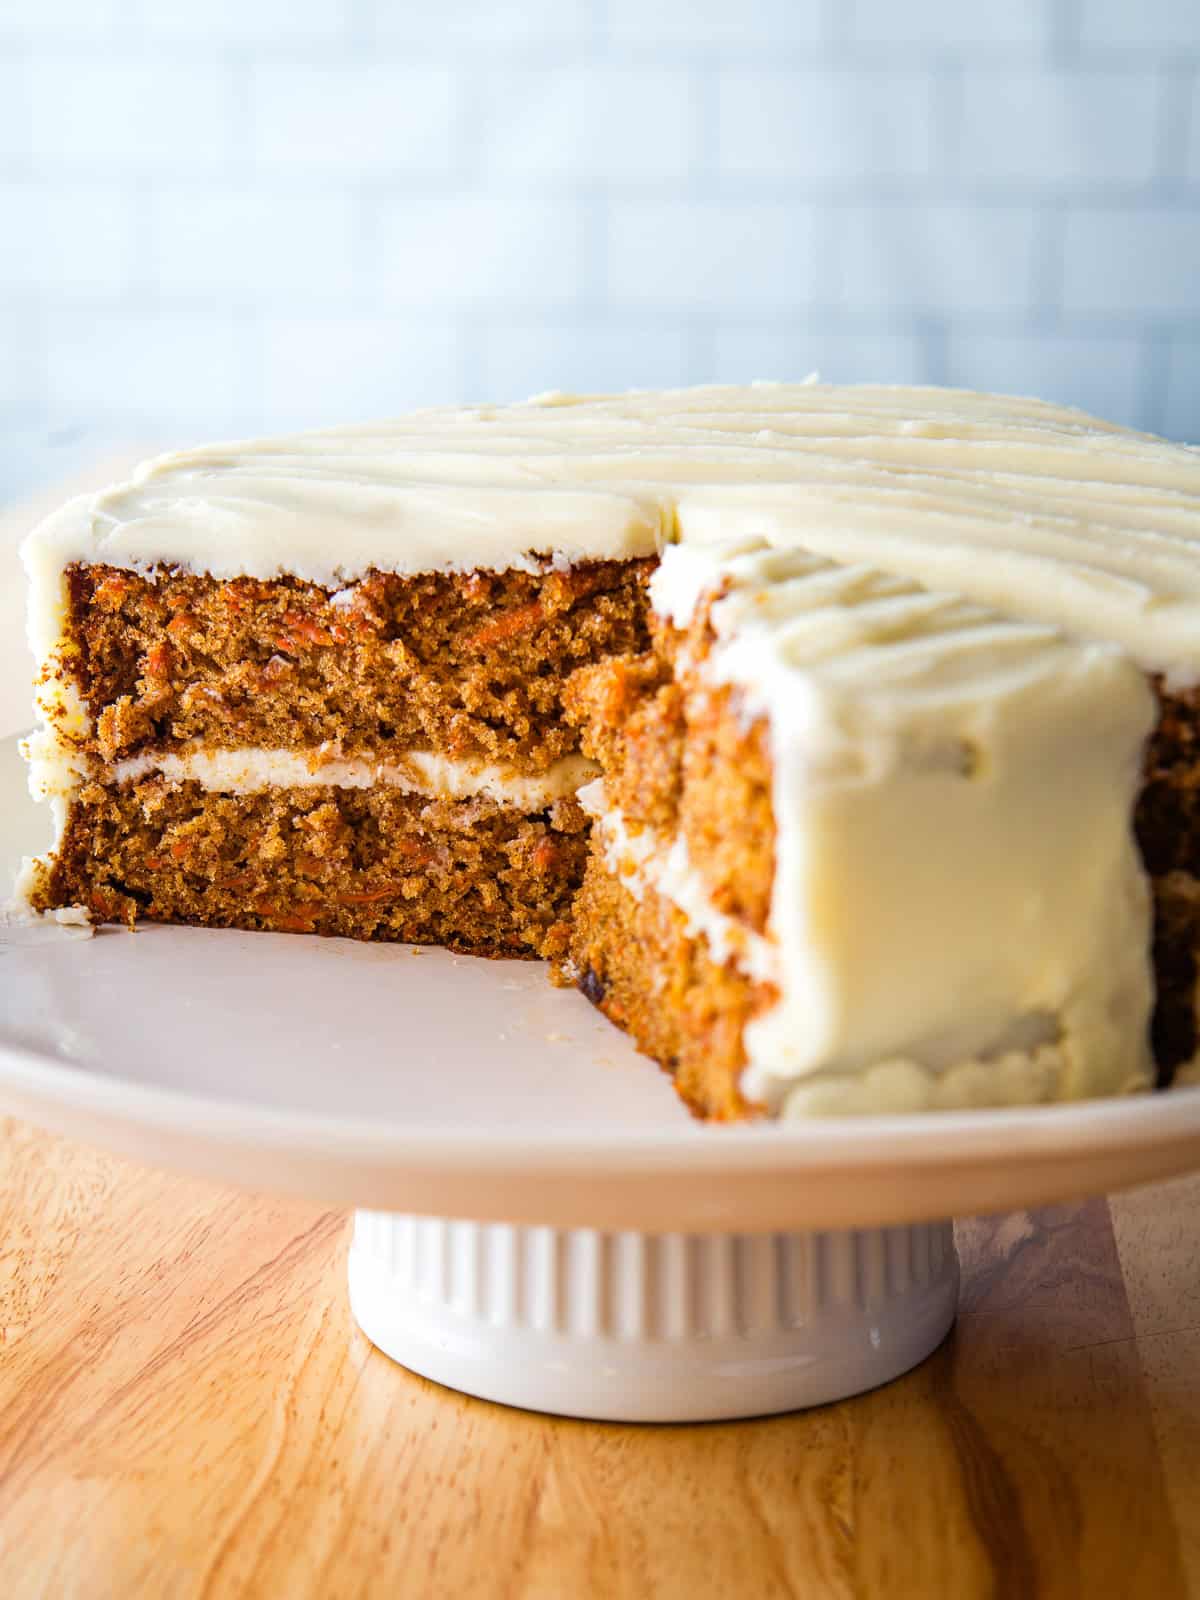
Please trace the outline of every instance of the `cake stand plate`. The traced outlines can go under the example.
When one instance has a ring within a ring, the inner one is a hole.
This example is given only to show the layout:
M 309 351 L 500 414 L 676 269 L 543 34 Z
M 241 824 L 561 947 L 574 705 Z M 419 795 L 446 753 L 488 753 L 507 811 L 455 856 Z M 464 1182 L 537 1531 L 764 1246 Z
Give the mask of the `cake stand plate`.
M 256 1188 L 274 1188 L 358 1210 L 350 1263 L 352 1305 L 367 1334 L 388 1353 L 426 1375 L 486 1397 L 577 1415 L 668 1420 L 764 1413 L 835 1398 L 889 1379 L 933 1349 L 952 1321 L 957 1272 L 947 1217 L 1045 1204 L 1165 1178 L 1200 1166 L 1200 1090 L 1078 1106 L 722 1128 L 693 1123 L 659 1072 L 575 992 L 552 989 L 538 963 L 476 961 L 437 951 L 298 937 L 145 926 L 77 940 L 54 928 L 0 928 L 0 1110 L 130 1157 Z M 0 742 L 0 883 L 46 841 L 46 816 L 28 800 L 15 740 Z

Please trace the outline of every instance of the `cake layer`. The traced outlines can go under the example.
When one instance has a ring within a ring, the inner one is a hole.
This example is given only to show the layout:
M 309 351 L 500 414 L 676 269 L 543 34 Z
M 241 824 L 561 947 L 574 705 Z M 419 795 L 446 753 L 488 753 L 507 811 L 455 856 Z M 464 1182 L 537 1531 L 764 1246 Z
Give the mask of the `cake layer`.
M 689 644 L 672 628 L 655 629 L 655 651 L 638 658 L 617 658 L 580 671 L 569 684 L 565 702 L 568 717 L 580 726 L 584 750 L 602 766 L 607 800 L 627 825 L 651 830 L 666 841 L 679 836 L 713 906 L 761 933 L 766 929 L 775 874 L 775 825 L 772 804 L 772 770 L 765 719 L 747 717 L 740 692 L 726 685 L 712 685 L 686 665 Z
M 527 815 L 486 800 L 431 800 L 394 789 L 298 788 L 235 796 L 153 778 L 122 786 L 88 784 L 74 799 L 54 865 L 41 873 L 33 898 L 34 909 L 69 904 L 85 905 L 99 920 L 150 920 L 439 944 L 490 955 L 558 955 L 564 950 L 571 899 L 581 879 L 586 851 L 586 819 L 574 801 L 564 800 L 545 812 Z
M 758 1109 L 744 1098 L 741 1085 L 746 1060 L 744 1033 L 753 1018 L 775 1000 L 771 986 L 754 982 L 729 961 L 713 959 L 704 937 L 689 935 L 687 917 L 671 900 L 646 883 L 636 896 L 602 853 L 590 856 L 582 888 L 571 911 L 570 964 L 580 990 L 616 1024 L 629 1032 L 639 1047 L 672 1073 L 675 1088 L 687 1106 L 701 1118 L 726 1121 L 746 1117 Z
M 573 915 L 570 951 L 580 989 L 615 1023 L 628 1031 L 640 1047 L 671 1072 L 676 1089 L 693 1114 L 709 1120 L 741 1120 L 763 1109 L 744 1098 L 745 1036 L 757 1016 L 775 1004 L 777 991 L 770 983 L 753 981 L 722 949 L 721 936 L 696 925 L 670 895 L 629 873 L 622 875 L 604 855 L 590 859 Z M 931 1071 L 905 1059 L 880 1063 L 862 1073 L 814 1073 L 786 1092 L 776 1110 L 783 1119 L 1041 1104 L 1074 1097 L 1069 1060 L 1056 1042 L 1032 1038 L 1025 1047 L 1005 1049 L 984 1060 L 965 1060 L 944 1071 Z
M 97 753 L 107 762 L 178 744 L 301 750 L 334 743 L 343 755 L 380 759 L 414 747 L 454 758 L 503 763 L 524 774 L 540 774 L 572 750 L 576 739 L 559 717 L 563 683 L 572 670 L 614 651 L 638 649 L 645 644 L 645 564 L 592 562 L 565 571 L 375 576 L 334 593 L 294 579 L 227 581 L 166 571 L 145 575 L 103 567 L 71 567 L 61 672 L 89 710 Z
M 1197 977 L 1200 972 L 1200 689 L 1169 691 L 1160 680 L 1156 685 L 1160 718 L 1145 754 L 1145 782 L 1138 801 L 1135 821 L 1138 840 L 1151 882 L 1155 906 L 1154 959 L 1157 993 L 1153 1030 L 1155 1054 L 1165 1077 L 1196 1058 L 1200 1044 L 1197 1010 Z

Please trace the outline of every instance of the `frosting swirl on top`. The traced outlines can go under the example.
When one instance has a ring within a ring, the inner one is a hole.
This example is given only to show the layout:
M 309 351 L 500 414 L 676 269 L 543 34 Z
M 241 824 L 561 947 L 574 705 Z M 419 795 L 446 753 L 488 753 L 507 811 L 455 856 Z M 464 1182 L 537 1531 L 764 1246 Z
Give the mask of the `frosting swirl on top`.
M 702 543 L 747 536 L 888 572 L 1086 637 L 1117 643 L 1144 667 L 1193 681 L 1200 677 L 1200 451 L 1108 424 L 1055 404 L 946 389 L 808 384 L 714 387 L 585 398 L 549 394 L 514 406 L 424 410 L 396 420 L 174 453 L 145 463 L 130 481 L 73 501 L 35 531 L 25 548 L 32 578 L 52 584 L 71 559 L 143 567 L 172 564 L 222 577 L 292 574 L 326 585 L 351 582 L 372 568 L 395 572 L 526 566 L 546 556 L 563 561 L 648 554 L 673 541 Z

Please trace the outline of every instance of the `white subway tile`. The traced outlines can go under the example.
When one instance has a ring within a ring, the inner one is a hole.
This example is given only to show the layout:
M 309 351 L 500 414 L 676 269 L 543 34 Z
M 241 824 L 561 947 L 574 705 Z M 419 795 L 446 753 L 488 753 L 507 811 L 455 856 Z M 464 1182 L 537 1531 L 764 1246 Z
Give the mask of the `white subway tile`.
M 459 336 L 453 324 L 364 317 L 269 317 L 262 326 L 264 426 L 273 431 L 390 417 L 421 405 L 453 403 L 459 399 Z
M 375 27 L 378 37 L 385 41 L 430 41 L 467 46 L 516 47 L 590 38 L 593 26 L 593 7 L 589 0 L 475 0 L 441 0 L 436 4 L 409 5 L 402 0 L 377 0 Z
M 920 176 L 929 171 L 933 138 L 930 74 L 902 69 L 887 74 L 831 68 L 776 70 L 728 69 L 719 82 L 717 160 L 720 172 L 737 176 L 747 175 L 850 178 L 895 175 Z
M 39 401 L 25 408 L 19 421 L 0 430 L 0 507 L 47 491 L 50 503 L 61 496 L 62 484 L 87 472 L 94 473 L 101 463 L 130 455 L 130 436 L 126 428 L 107 432 L 74 423 L 64 427 L 42 413 Z M 140 432 L 138 447 L 151 454 L 159 437 Z
M 823 38 L 823 0 L 740 0 L 736 5 L 727 0 L 608 0 L 609 27 L 615 40 L 627 43 L 664 43 L 689 45 L 760 46 L 770 48 L 791 45 L 815 46 Z
M 58 293 L 104 297 L 120 295 L 127 287 L 137 265 L 134 203 L 130 191 L 113 183 L 37 183 L 26 181 L 0 184 L 0 216 L 3 220 L 4 245 L 0 250 L 0 289 L 31 291 L 48 297 Z
M 599 325 L 548 324 L 531 321 L 488 327 L 481 336 L 480 359 L 483 398 L 506 402 L 550 390 L 596 393 L 682 385 L 688 378 L 688 342 L 686 330 L 653 322 L 640 323 L 615 320 Z
M 56 33 L 76 38 L 83 34 L 91 36 L 123 28 L 127 23 L 127 7 L 124 0 L 20 0 L 19 5 L 7 7 L 8 15 L 0 14 L 0 31 L 14 27 L 26 38 L 41 42 L 50 40 Z
M 315 170 L 335 170 L 348 177 L 361 172 L 445 172 L 453 161 L 457 116 L 456 75 L 442 66 L 406 66 L 373 64 L 291 64 L 267 62 L 254 68 L 252 79 L 253 150 L 261 164 Z
M 798 381 L 813 373 L 830 382 L 915 383 L 927 381 L 928 373 L 923 341 L 915 332 L 883 331 L 870 333 L 829 330 L 821 327 L 749 328 L 730 324 L 718 325 L 715 331 L 714 381 L 744 383 L 758 379 Z
M 156 191 L 149 203 L 150 233 L 147 270 L 158 293 L 165 297 L 213 294 L 230 299 L 253 298 L 265 304 L 299 294 L 322 300 L 349 295 L 355 284 L 357 244 L 356 200 L 352 193 L 332 185 L 238 185 L 226 186 L 173 185 Z
M 155 170 L 208 169 L 225 165 L 232 153 L 233 86 L 231 73 L 222 65 L 123 59 L 108 57 L 38 55 L 30 61 L 32 142 L 35 161 L 100 169 Z
M 497 193 L 474 191 L 450 194 L 392 195 L 381 201 L 378 223 L 378 270 L 383 290 L 392 303 L 407 306 L 510 303 L 538 306 L 557 305 L 578 299 L 587 266 L 584 211 L 572 200 L 527 201 Z
M 1195 316 L 1200 308 L 1200 220 L 1192 211 L 1173 209 L 1112 208 L 1070 212 L 1065 221 L 1063 280 L 1063 305 L 1068 313 L 1136 315 L 1155 317 L 1166 315 Z
M 1032 291 L 1034 251 L 1034 215 L 1026 209 L 917 204 L 846 208 L 830 220 L 841 249 L 828 263 L 837 280 L 828 291 L 836 301 L 856 310 L 884 307 L 940 314 L 966 310 L 1001 311 L 1026 308 Z
M 100 426 L 122 420 L 159 429 L 185 429 L 197 435 L 241 430 L 251 409 L 245 397 L 256 388 L 257 369 L 237 323 L 222 315 L 158 315 L 151 313 L 84 314 L 73 312 L 49 319 L 46 332 L 45 370 L 47 409 L 53 417 Z
M 1179 336 L 1173 341 L 1168 360 L 1162 423 L 1163 430 L 1168 436 L 1200 446 L 1200 336 Z
M 1080 0 L 1080 40 L 1086 46 L 1115 46 L 1123 49 L 1149 47 L 1200 47 L 1200 9 L 1191 0 L 1120 0 Z
M 27 314 L 11 304 L 0 306 L 0 415 L 6 418 L 31 416 L 39 407 L 40 399 L 34 337 Z M 3 499 L 3 484 L 0 482 L 0 499 Z M 4 203 L 0 199 L 0 212 Z
M 1149 178 L 1154 174 L 1158 83 L 1152 72 L 1133 70 L 1049 71 L 1029 68 L 997 71 L 984 66 L 967 69 L 963 93 L 961 136 L 948 161 L 973 179 L 1028 179 L 1036 182 L 1081 180 L 1127 182 Z
M 483 98 L 485 170 L 505 176 L 569 176 L 586 178 L 675 178 L 687 173 L 695 144 L 691 86 L 686 72 L 673 68 L 622 64 L 504 69 L 491 73 Z
M 1009 45 L 1039 46 L 1050 37 L 1050 0 L 902 0 L 853 0 L 853 38 L 864 43 L 898 46 Z
M 31 153 L 29 118 L 29 87 L 26 61 L 11 57 L 0 59 L 0 163 L 20 162 Z
M 220 49 L 229 45 L 253 44 L 271 46 L 284 42 L 288 50 L 307 43 L 336 41 L 347 33 L 348 9 L 343 0 L 202 0 L 152 0 L 143 10 L 141 28 L 151 41 L 188 41 Z
M 769 203 L 690 203 L 630 200 L 613 205 L 609 227 L 608 284 L 613 301 L 705 310 L 740 306 L 793 307 L 811 298 L 814 280 L 815 239 L 812 210 L 806 206 Z
M 984 333 L 952 329 L 945 344 L 946 381 L 957 386 L 1039 398 L 1079 406 L 1111 421 L 1135 425 L 1138 419 L 1141 361 L 1140 340 L 1131 336 L 1084 336 L 1041 333 Z

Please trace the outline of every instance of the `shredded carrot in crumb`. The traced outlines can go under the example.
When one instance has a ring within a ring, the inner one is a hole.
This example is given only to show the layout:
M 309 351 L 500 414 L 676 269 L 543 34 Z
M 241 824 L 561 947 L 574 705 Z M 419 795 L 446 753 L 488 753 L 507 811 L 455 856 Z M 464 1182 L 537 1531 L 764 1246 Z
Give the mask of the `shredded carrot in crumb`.
M 150 870 L 154 871 L 161 870 L 166 864 L 162 857 L 156 855 L 154 856 L 145 856 L 144 863 Z
M 177 841 L 170 846 L 170 854 L 177 861 L 182 860 L 188 856 L 191 852 L 192 846 L 189 842 L 183 841 Z
M 505 612 L 464 640 L 465 648 L 486 648 L 512 638 L 537 626 L 546 617 L 540 601 L 533 601 Z
M 403 892 L 399 884 L 394 884 L 368 891 L 350 892 L 337 895 L 334 899 L 338 905 L 345 907 L 363 906 L 394 898 Z
M 145 655 L 145 675 L 149 677 L 166 677 L 169 672 L 170 655 L 168 646 L 160 643 L 153 646 Z
M 295 649 L 299 646 L 306 645 L 323 647 L 332 645 L 336 642 L 334 634 L 318 625 L 312 618 L 293 610 L 288 610 L 283 615 L 282 621 L 287 631 L 278 642 L 281 648 Z
M 313 927 L 315 912 L 299 912 L 287 909 L 270 900 L 256 901 L 253 907 L 254 913 L 269 922 L 273 928 L 279 931 L 311 932 Z
M 553 866 L 559 855 L 559 848 L 556 842 L 547 837 L 540 840 L 533 850 L 531 859 L 534 869 L 540 871 L 547 871 Z
M 435 852 L 426 845 L 415 839 L 400 838 L 393 841 L 393 849 L 398 853 L 408 857 L 412 865 L 419 865 L 426 864 L 433 860 Z
M 173 638 L 194 631 L 197 625 L 197 620 L 193 613 L 185 611 L 178 611 L 166 625 L 166 630 Z
M 94 602 L 106 609 L 118 609 L 131 585 L 131 580 L 119 575 L 114 575 L 103 580 L 94 591 Z

